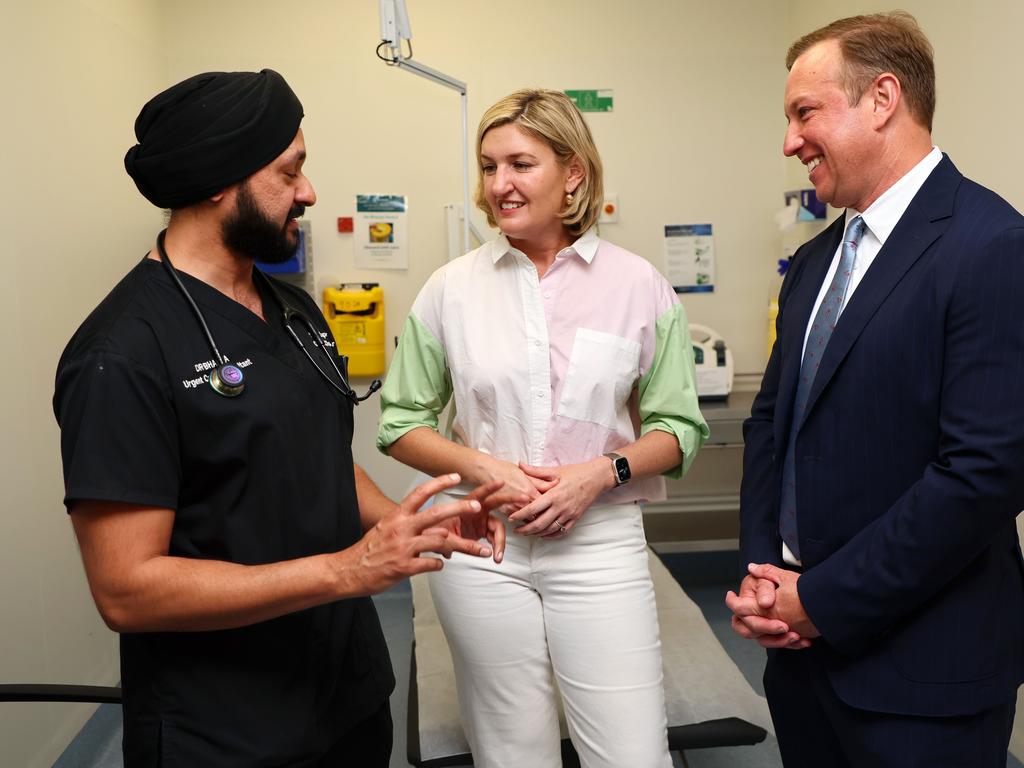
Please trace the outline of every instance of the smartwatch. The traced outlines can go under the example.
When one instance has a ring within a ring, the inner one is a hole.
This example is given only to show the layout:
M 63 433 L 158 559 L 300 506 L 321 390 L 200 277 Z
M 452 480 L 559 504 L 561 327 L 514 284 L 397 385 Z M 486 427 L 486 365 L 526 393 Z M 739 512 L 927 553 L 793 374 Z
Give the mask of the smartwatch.
M 615 474 L 616 486 L 621 486 L 628 482 L 631 478 L 631 472 L 628 461 L 624 456 L 613 452 L 602 454 L 609 458 L 612 462 L 613 469 Z

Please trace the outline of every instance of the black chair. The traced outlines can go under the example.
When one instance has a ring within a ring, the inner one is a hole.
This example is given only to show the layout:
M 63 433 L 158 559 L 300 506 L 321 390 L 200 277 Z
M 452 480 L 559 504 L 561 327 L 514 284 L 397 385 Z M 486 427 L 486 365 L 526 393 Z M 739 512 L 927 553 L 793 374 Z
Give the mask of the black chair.
M 0 689 L 0 702 L 64 702 L 121 704 L 122 698 L 121 688 L 116 686 L 58 685 L 60 684 L 1 684 Z

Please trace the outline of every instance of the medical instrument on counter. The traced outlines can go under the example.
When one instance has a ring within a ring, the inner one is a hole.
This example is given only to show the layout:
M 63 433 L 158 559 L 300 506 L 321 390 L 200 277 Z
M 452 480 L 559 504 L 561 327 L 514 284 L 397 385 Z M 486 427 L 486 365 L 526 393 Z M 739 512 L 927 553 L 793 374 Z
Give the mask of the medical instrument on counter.
M 362 283 L 347 283 L 325 288 L 323 292 L 323 313 L 341 353 L 347 356 L 349 363 L 348 372 L 350 376 L 359 377 L 379 376 L 385 372 L 385 327 L 383 290 L 377 282 Z
M 734 378 L 734 366 L 732 353 L 718 333 L 706 326 L 691 323 L 690 330 L 695 362 L 698 401 L 725 401 L 732 390 Z
M 282 324 L 295 343 L 326 382 L 335 390 L 355 404 L 364 401 L 381 387 L 380 379 L 376 379 L 371 383 L 366 394 L 360 397 L 350 386 L 347 374 L 347 360 L 343 355 L 341 367 L 335 362 L 334 356 L 320 340 L 320 335 L 313 323 L 299 310 L 288 304 L 269 278 L 254 267 L 254 278 L 266 287 L 282 311 Z M 229 361 L 227 357 L 221 354 L 201 311 L 180 278 L 167 253 L 164 242 L 167 229 L 159 233 L 157 240 L 158 251 L 165 269 L 189 304 L 203 331 L 214 357 L 216 367 L 209 373 L 209 383 L 214 391 L 225 397 L 236 397 L 245 390 L 244 375 L 240 368 Z M 318 364 L 291 325 L 292 320 L 297 320 L 306 328 L 312 346 L 321 350 L 340 381 L 341 386 L 331 379 L 327 372 Z

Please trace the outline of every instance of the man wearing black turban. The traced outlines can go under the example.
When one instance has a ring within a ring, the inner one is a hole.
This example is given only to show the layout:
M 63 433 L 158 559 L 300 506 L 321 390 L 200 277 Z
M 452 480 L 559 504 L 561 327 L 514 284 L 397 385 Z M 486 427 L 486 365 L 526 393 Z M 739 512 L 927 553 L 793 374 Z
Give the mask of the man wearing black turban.
M 172 212 L 155 248 L 130 271 L 74 334 L 58 365 L 54 408 L 61 430 L 66 499 L 94 599 L 107 625 L 121 634 L 125 766 L 387 766 L 391 749 L 390 693 L 395 684 L 378 619 L 369 597 L 411 574 L 439 569 L 443 561 L 420 553 L 460 551 L 499 559 L 503 542 L 486 510 L 509 499 L 493 494 L 499 484 L 479 487 L 466 501 L 416 511 L 432 494 L 457 484 L 458 476 L 446 475 L 422 485 L 396 506 L 351 459 L 354 396 L 348 385 L 330 330 L 308 294 L 254 270 L 254 262 L 287 260 L 297 247 L 297 219 L 317 198 L 302 169 L 306 155 L 300 102 L 279 73 L 264 69 L 258 73 L 205 73 L 172 86 L 145 105 L 135 124 L 138 143 L 125 155 L 125 167 L 146 199 Z M 493 549 L 475 539 L 490 532 Z

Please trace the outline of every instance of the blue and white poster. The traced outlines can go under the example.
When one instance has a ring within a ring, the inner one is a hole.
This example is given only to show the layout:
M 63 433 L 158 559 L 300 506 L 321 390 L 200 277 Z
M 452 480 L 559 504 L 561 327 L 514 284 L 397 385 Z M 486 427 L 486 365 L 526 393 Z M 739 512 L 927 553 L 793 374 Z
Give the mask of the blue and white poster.
M 677 293 L 690 292 L 713 292 L 715 281 L 715 259 L 711 224 L 690 224 L 686 225 L 664 225 L 664 241 L 667 277 Z

